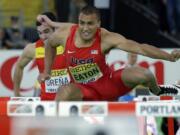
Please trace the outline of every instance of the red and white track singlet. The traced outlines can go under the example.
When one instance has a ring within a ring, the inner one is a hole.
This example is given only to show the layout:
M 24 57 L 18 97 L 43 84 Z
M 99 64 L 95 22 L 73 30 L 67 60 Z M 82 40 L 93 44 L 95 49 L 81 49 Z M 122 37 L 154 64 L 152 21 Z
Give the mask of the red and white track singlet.
M 71 75 L 74 82 L 80 87 L 83 94 L 83 100 L 109 100 L 107 101 L 117 100 L 118 97 L 130 91 L 130 89 L 126 87 L 123 83 L 121 79 L 121 71 L 111 71 L 111 70 L 106 63 L 104 54 L 101 51 L 101 31 L 99 28 L 97 31 L 94 38 L 95 38 L 94 41 L 90 47 L 84 47 L 80 48 L 76 47 L 75 42 L 74 44 L 74 39 L 76 31 L 77 31 L 78 25 L 74 25 L 73 27 L 72 25 L 71 31 L 66 43 L 65 53 L 66 57 L 67 66 L 69 67 L 69 71 Z

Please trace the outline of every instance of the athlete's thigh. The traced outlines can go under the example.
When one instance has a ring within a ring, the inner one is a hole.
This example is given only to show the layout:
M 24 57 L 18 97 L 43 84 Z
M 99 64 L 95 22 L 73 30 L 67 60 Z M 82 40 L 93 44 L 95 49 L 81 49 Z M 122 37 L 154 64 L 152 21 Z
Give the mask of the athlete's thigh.
M 111 88 L 116 89 L 117 89 L 119 93 L 118 97 L 119 96 L 121 96 L 131 91 L 132 88 L 125 84 L 123 80 L 122 79 L 122 74 L 124 70 L 124 68 L 120 69 L 116 71 L 113 71 L 112 74 L 112 78 L 111 78 L 113 82 L 113 85 L 115 85 Z
M 139 84 L 144 80 L 146 79 L 146 75 L 148 72 L 148 70 L 142 67 L 131 67 L 129 68 L 125 68 L 122 72 L 121 78 L 125 85 L 132 88 Z
M 83 96 L 81 90 L 76 84 L 72 83 L 70 84 L 68 84 L 60 87 L 56 95 L 56 100 L 61 101 L 81 101 Z

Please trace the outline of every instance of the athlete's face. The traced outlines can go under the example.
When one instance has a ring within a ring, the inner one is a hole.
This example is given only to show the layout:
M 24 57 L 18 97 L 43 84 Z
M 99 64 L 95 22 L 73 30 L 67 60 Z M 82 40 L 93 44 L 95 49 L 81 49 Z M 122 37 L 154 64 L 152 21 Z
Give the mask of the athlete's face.
M 52 28 L 49 26 L 43 25 L 39 25 L 41 26 L 37 26 L 37 30 L 40 38 L 41 39 L 44 41 L 47 40 L 50 35 L 54 32 Z
M 101 27 L 100 26 L 100 21 L 96 15 L 97 14 L 84 15 L 86 14 L 80 13 L 79 18 L 79 32 L 82 39 L 87 41 L 92 40 L 96 32 L 97 28 Z

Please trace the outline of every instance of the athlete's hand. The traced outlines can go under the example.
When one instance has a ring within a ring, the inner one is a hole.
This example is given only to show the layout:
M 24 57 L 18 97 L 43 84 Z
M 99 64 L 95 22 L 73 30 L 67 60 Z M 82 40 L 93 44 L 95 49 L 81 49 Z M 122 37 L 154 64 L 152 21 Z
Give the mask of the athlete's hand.
M 45 15 L 38 15 L 37 17 L 37 21 L 44 25 L 49 25 L 47 26 L 55 27 L 53 25 L 53 21 L 52 21 Z
M 38 79 L 39 83 L 41 83 L 45 81 L 46 80 L 50 79 L 52 77 L 48 74 L 43 73 L 39 74 Z
M 180 50 L 174 50 L 171 52 L 172 60 L 170 60 L 174 62 L 179 60 L 180 58 Z

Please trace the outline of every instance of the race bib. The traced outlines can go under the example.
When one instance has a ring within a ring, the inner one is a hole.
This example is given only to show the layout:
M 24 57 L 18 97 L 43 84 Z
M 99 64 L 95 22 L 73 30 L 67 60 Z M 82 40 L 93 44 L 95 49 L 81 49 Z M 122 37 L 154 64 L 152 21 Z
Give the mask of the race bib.
M 100 69 L 96 63 L 87 63 L 89 64 L 84 64 L 78 65 L 74 67 L 70 67 L 70 71 L 72 76 L 75 81 L 75 82 L 80 83 L 84 83 L 93 82 L 99 79 L 103 75 Z
M 62 69 L 60 70 L 52 70 L 51 73 L 51 77 L 50 79 L 45 81 L 45 85 L 46 93 L 56 93 L 59 87 L 59 86 L 68 84 L 69 82 L 70 84 L 70 77 L 67 71 L 67 69 Z

